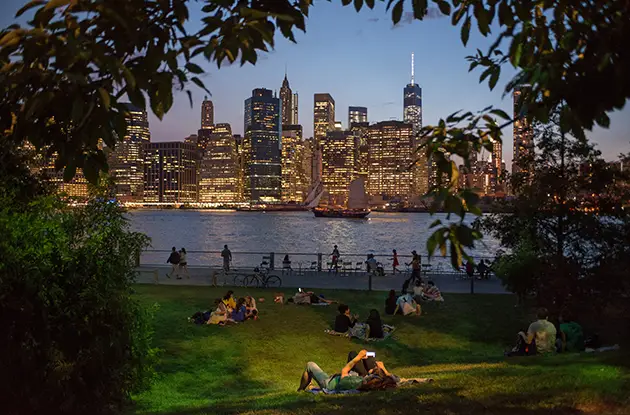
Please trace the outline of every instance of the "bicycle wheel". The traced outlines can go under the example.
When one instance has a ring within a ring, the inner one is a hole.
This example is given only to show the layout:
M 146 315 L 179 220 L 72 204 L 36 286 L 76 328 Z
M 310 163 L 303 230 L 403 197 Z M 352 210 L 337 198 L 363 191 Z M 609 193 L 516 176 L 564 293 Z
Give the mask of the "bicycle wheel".
M 270 275 L 265 281 L 265 285 L 263 286 L 270 288 L 277 288 L 281 287 L 282 283 L 282 282 L 281 278 L 275 275 Z
M 242 287 L 257 288 L 258 288 L 260 284 L 260 281 L 257 276 L 253 275 L 249 275 L 244 278 Z
M 237 274 L 234 276 L 233 285 L 236 287 L 244 287 L 244 280 L 248 277 L 246 276 L 241 274 Z

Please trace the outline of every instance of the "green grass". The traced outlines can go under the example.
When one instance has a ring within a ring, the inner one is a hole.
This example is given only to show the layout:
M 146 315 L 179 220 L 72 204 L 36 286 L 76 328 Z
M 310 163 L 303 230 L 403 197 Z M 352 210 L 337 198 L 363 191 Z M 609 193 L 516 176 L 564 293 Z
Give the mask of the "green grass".
M 148 305 L 157 303 L 155 342 L 161 350 L 157 379 L 150 390 L 135 397 L 135 414 L 331 414 L 407 414 L 411 413 L 444 414 L 545 414 L 550 412 L 562 414 L 593 413 L 630 413 L 630 374 L 627 354 L 616 353 L 569 355 L 504 359 L 503 352 L 514 340 L 515 332 L 525 326 L 529 317 L 513 307 L 514 299 L 505 295 L 446 295 L 446 304 L 424 304 L 422 317 L 384 317 L 384 322 L 397 326 L 394 337 L 383 342 L 366 344 L 324 334 L 336 315 L 336 306 L 316 307 L 273 304 L 270 291 L 248 290 L 236 294 L 266 298 L 259 306 L 261 320 L 232 327 L 197 326 L 186 321 L 193 312 L 210 308 L 213 299 L 222 295 L 224 290 L 205 287 L 137 286 L 138 295 Z M 318 396 L 295 392 L 305 363 L 312 360 L 330 373 L 340 372 L 349 350 L 372 349 L 392 372 L 403 377 L 433 377 L 435 382 L 414 387 L 346 396 Z M 351 311 L 365 317 L 371 308 L 383 309 L 383 293 L 321 290 L 329 298 L 336 298 L 350 305 Z

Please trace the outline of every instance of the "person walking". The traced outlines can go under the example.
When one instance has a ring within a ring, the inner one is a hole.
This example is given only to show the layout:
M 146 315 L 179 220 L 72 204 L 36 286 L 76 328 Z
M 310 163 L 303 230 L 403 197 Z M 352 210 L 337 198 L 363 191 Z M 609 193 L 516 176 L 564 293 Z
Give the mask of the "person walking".
M 177 273 L 178 278 L 179 276 L 179 270 L 180 254 L 177 252 L 176 247 L 172 247 L 172 251 L 169 257 L 166 262 L 171 264 L 172 268 L 171 270 L 171 274 L 167 273 L 166 274 L 167 278 L 171 278 L 171 276 L 175 273 Z
M 230 269 L 230 263 L 232 260 L 232 256 L 231 252 L 228 248 L 228 247 L 227 243 L 224 247 L 223 252 L 222 250 L 221 255 L 223 259 L 223 270 L 227 273 Z
M 393 249 L 393 257 L 390 259 L 394 262 L 392 264 L 393 270 L 393 274 L 395 274 L 397 272 L 401 273 L 399 272 L 401 271 L 396 268 L 399 266 L 399 262 L 397 253 L 396 249 Z
M 421 258 L 414 249 L 412 252 L 412 259 L 411 263 L 406 264 L 412 266 L 412 270 L 411 276 L 403 283 L 402 292 L 405 295 L 409 286 L 412 282 L 417 280 L 421 280 Z
M 334 245 L 334 249 L 330 255 L 332 258 L 331 267 L 329 268 L 329 272 L 334 268 L 336 274 L 338 271 L 338 261 L 340 257 L 340 253 L 337 245 Z
M 182 247 L 179 253 L 180 254 L 179 269 L 185 271 L 185 274 L 188 280 L 190 278 L 187 266 L 187 254 L 186 249 Z M 178 279 L 183 279 L 179 276 L 179 272 L 177 278 Z

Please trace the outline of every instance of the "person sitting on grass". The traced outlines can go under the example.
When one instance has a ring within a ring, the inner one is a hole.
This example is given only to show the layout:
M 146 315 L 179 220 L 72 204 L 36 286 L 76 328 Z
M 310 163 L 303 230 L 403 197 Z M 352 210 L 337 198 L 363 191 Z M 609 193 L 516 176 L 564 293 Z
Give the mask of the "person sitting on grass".
M 255 299 L 251 296 L 246 296 L 245 298 L 246 314 L 247 318 L 250 319 L 257 320 L 258 318 L 258 312 Z
M 423 281 L 421 280 L 416 280 L 413 289 L 413 297 L 416 302 L 421 302 L 419 301 L 425 300 L 425 285 Z
M 397 297 L 396 292 L 393 288 L 391 291 L 390 289 L 388 296 L 385 301 L 385 313 L 389 315 L 393 315 L 396 312 L 397 308 Z
M 314 362 L 308 362 L 305 370 L 302 375 L 298 392 L 303 391 L 309 386 L 313 379 L 321 389 L 325 389 L 331 391 L 339 391 L 358 390 L 363 391 L 383 389 L 396 387 L 396 381 L 387 370 L 382 362 L 377 362 L 373 357 L 367 358 L 367 350 L 362 350 L 358 353 L 351 352 L 348 357 L 348 362 L 342 369 L 340 374 L 329 375 L 325 372 Z
M 339 313 L 336 317 L 334 325 L 334 331 L 340 333 L 346 333 L 349 329 L 354 327 L 358 319 L 358 315 L 351 316 L 349 306 L 344 304 L 340 304 L 338 308 Z
M 227 307 L 230 311 L 231 312 L 236 306 L 236 302 L 233 295 L 234 292 L 230 289 L 223 297 L 222 301 Z
M 565 312 L 559 316 L 559 333 L 560 337 L 557 343 L 557 348 L 558 352 L 580 352 L 585 350 L 584 342 L 584 335 L 582 327 L 576 322 L 573 319 L 569 314 Z
M 516 346 L 509 352 L 505 356 L 526 356 L 528 355 L 554 353 L 555 349 L 557 331 L 554 325 L 548 321 L 548 310 L 543 307 L 538 309 L 537 314 L 537 320 L 531 323 L 526 333 L 522 331 L 518 333 Z
M 397 300 L 396 307 L 394 314 L 397 314 L 400 309 L 403 315 L 409 315 L 415 312 L 416 316 L 420 316 L 422 311 L 420 306 L 413 298 L 410 294 L 405 294 L 400 296 Z
M 369 330 L 367 338 L 377 338 L 382 339 L 384 336 L 381 318 L 379 313 L 376 309 L 372 309 L 369 313 L 366 323 L 368 326 Z
M 423 298 L 426 300 L 439 302 L 443 302 L 445 300 L 442 296 L 441 292 L 438 287 L 436 287 L 434 282 L 430 279 L 427 284 L 423 290 Z
M 242 322 L 246 320 L 248 316 L 247 309 L 245 305 L 245 298 L 239 298 L 238 302 L 237 300 L 236 306 L 233 310 L 231 316 L 234 321 L 238 322 Z
M 210 317 L 207 322 L 207 324 L 222 325 L 234 323 L 230 316 L 230 312 L 225 304 L 222 299 L 216 299 L 215 304 L 216 308 L 214 312 L 211 313 Z

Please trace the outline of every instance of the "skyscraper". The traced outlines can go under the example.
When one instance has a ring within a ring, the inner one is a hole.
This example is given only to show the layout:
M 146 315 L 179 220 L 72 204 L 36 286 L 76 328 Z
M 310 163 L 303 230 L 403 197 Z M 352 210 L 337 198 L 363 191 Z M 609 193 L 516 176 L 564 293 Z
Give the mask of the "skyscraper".
M 531 157 L 533 157 L 534 152 L 533 131 L 521 105 L 522 94 L 527 91 L 527 86 L 515 88 L 513 93 L 514 115 L 515 121 L 513 125 L 513 156 L 512 173 L 524 173 L 531 172 Z
M 206 96 L 202 104 L 201 111 L 201 128 L 204 129 L 211 128 L 214 124 L 214 109 L 213 102 Z
M 122 202 L 139 202 L 143 201 L 144 181 L 145 146 L 150 142 L 150 133 L 147 112 L 129 103 L 125 104 L 127 111 L 125 116 L 127 123 L 127 129 L 122 141 L 118 143 L 116 147 L 110 155 L 109 159 L 110 173 L 115 182 L 115 195 L 118 200 Z
M 193 144 L 189 144 L 178 141 L 172 142 L 146 143 L 145 185 L 144 202 L 170 203 L 191 203 L 197 201 L 197 176 L 198 150 Z
M 245 199 L 251 202 L 275 203 L 281 201 L 281 151 L 280 147 L 281 127 L 281 120 L 280 116 L 281 108 L 280 99 L 273 96 L 272 91 L 264 88 L 252 90 L 252 96 L 245 101 L 244 122 L 245 137 L 243 145 L 245 168 Z
M 493 169 L 495 169 L 496 178 L 498 180 L 502 173 L 502 142 L 498 141 L 493 141 L 493 145 L 492 156 L 491 161 Z
M 420 86 L 415 83 L 415 68 L 414 55 L 412 52 L 411 57 L 411 74 L 410 83 L 406 85 L 403 91 L 403 121 L 412 126 L 412 146 L 414 150 L 422 144 L 417 138 L 418 133 L 422 127 L 422 90 Z M 425 151 L 413 152 L 413 157 L 416 162 L 412 168 L 412 193 L 416 196 L 422 196 L 428 192 L 430 184 L 430 164 Z
M 327 93 L 316 93 L 314 96 L 314 146 L 313 153 L 312 182 L 315 183 L 321 179 L 322 175 L 322 162 L 321 143 L 325 140 L 327 132 L 335 130 L 335 102 L 331 95 Z
M 298 108 L 298 95 L 293 93 L 290 87 L 288 79 L 286 72 L 280 91 L 280 95 L 282 114 L 282 125 L 297 125 L 298 123 L 297 113 L 298 113 L 297 106 Z
M 238 201 L 238 172 L 236 143 L 229 123 L 220 123 L 215 125 L 199 164 L 199 202 L 204 203 L 233 203 Z
M 351 126 L 350 130 L 354 136 L 355 143 L 354 147 L 355 157 L 355 171 L 357 176 L 365 178 L 367 182 L 368 168 L 368 155 L 369 149 L 368 144 L 369 126 L 369 122 L 353 122 Z
M 351 129 L 353 123 L 368 123 L 368 111 L 366 107 L 349 106 L 348 109 L 348 129 Z
M 307 180 L 303 161 L 305 150 L 302 127 L 301 125 L 283 125 L 282 130 L 282 202 L 293 202 L 300 203 L 304 201 L 307 193 L 310 180 Z
M 324 188 L 329 194 L 329 198 L 328 203 L 332 205 L 345 206 L 347 201 L 350 182 L 355 178 L 355 138 L 351 131 L 336 130 L 334 131 L 329 131 L 321 144 L 322 152 L 322 181 Z
M 413 128 L 411 124 L 398 121 L 385 121 L 369 126 L 368 135 L 368 170 L 367 193 L 374 198 L 382 198 L 382 200 L 394 200 L 405 201 L 410 198 L 412 188 L 411 184 L 412 173 L 407 169 L 411 160 Z

